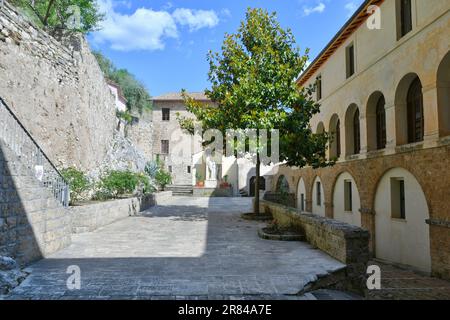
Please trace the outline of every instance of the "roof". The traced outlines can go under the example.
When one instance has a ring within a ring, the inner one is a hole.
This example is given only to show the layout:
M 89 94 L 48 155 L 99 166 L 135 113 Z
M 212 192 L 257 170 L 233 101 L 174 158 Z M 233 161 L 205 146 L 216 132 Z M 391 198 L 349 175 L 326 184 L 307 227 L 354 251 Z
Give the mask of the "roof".
M 167 93 L 157 97 L 153 97 L 152 100 L 155 101 L 182 101 L 184 100 L 182 96 L 181 92 L 174 92 L 170 93 Z M 210 101 L 210 100 L 204 93 L 198 92 L 189 92 L 186 94 L 196 100 L 205 101 Z
M 106 80 L 108 84 L 109 85 L 117 89 L 118 96 L 119 100 L 126 104 L 127 103 L 127 99 L 124 97 L 122 89 L 118 84 L 108 79 Z
M 303 86 L 316 72 L 337 50 L 367 19 L 371 15 L 368 11 L 369 6 L 375 5 L 380 6 L 385 0 L 365 0 L 363 4 L 359 8 L 321 52 L 316 58 L 300 76 L 296 83 L 300 86 Z

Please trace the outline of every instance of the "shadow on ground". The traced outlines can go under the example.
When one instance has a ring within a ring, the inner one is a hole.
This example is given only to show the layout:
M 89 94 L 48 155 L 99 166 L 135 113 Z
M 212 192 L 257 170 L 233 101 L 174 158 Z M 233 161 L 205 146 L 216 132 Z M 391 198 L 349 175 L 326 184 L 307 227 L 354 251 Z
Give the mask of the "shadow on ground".
M 307 284 L 321 276 L 341 269 L 345 266 L 329 256 L 305 243 L 268 241 L 259 239 L 256 230 L 262 224 L 241 220 L 240 214 L 251 210 L 251 198 L 191 198 L 175 197 L 165 206 L 157 206 L 137 217 L 132 217 L 122 220 L 91 233 L 75 235 L 71 246 L 30 266 L 28 270 L 32 274 L 7 298 L 12 299 L 34 299 L 38 298 L 59 299 L 134 299 L 198 297 L 202 299 L 230 299 L 234 297 L 298 299 L 305 299 L 309 296 L 293 297 Z M 66 283 L 70 275 L 66 273 L 67 268 L 74 265 L 81 269 L 81 290 L 68 290 Z

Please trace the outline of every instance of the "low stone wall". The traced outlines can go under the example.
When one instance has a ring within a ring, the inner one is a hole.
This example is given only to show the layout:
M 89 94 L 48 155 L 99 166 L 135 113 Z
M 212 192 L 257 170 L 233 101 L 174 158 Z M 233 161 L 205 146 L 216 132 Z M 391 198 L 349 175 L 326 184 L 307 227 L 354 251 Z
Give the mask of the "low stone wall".
M 193 190 L 193 196 L 196 197 L 233 197 L 233 189 L 231 188 L 206 188 L 202 187 L 202 188 L 198 187 L 194 187 Z
M 264 193 L 264 200 L 275 203 L 288 206 L 293 208 L 297 206 L 296 205 L 295 194 L 291 193 L 287 193 L 283 194 L 279 192 L 271 192 L 269 191 Z
M 99 228 L 110 224 L 127 217 L 137 215 L 141 212 L 144 211 L 157 204 L 163 204 L 173 194 L 170 192 L 163 192 L 161 193 L 153 194 L 137 198 L 124 199 L 98 203 L 84 206 L 70 207 L 69 210 L 72 222 L 72 233 L 76 234 L 79 233 L 91 232 Z
M 364 287 L 365 273 L 369 257 L 369 239 L 370 235 L 368 231 L 345 223 L 311 214 L 304 214 L 293 208 L 270 202 L 265 200 L 260 200 L 260 211 L 270 213 L 273 217 L 281 226 L 285 227 L 289 226 L 294 228 L 305 235 L 307 242 L 347 265 L 346 273 L 352 287 L 360 289 Z

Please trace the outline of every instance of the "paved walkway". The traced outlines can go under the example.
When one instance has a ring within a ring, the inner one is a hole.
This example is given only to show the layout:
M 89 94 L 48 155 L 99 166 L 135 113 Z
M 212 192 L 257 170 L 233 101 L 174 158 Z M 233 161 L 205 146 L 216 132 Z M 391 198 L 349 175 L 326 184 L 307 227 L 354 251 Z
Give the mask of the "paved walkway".
M 42 260 L 29 267 L 31 274 L 8 298 L 17 299 L 193 299 L 315 299 L 314 295 L 308 294 L 302 297 L 294 296 L 308 283 L 319 276 L 340 269 L 345 266 L 329 256 L 305 243 L 268 241 L 259 239 L 256 230 L 262 224 L 240 220 L 240 213 L 251 211 L 251 198 L 192 198 L 174 197 L 167 205 L 155 207 L 139 217 L 132 217 L 122 220 L 91 233 L 74 236 L 72 245 L 47 259 Z M 67 278 L 66 269 L 73 264 L 81 268 L 81 290 L 69 290 L 66 285 Z

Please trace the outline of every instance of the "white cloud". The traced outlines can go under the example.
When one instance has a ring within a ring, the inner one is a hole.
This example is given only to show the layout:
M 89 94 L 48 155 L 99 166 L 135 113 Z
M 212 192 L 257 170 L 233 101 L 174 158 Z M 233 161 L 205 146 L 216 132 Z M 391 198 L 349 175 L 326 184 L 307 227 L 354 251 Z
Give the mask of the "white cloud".
M 222 12 L 220 12 L 223 17 L 227 18 L 231 18 L 232 16 L 232 14 L 230 10 L 226 8 L 225 8 L 220 11 Z
M 348 15 L 349 17 L 353 15 L 358 8 L 358 5 L 354 2 L 349 2 L 345 4 L 344 8 L 348 11 Z
M 101 30 L 93 33 L 92 36 L 94 43 L 99 44 L 107 43 L 112 49 L 120 51 L 149 50 L 147 51 L 162 50 L 165 48 L 165 40 L 170 38 L 175 39 L 179 38 L 179 34 L 177 24 L 190 27 L 190 31 L 196 31 L 202 28 L 209 27 L 213 27 L 220 22 L 214 11 L 207 11 L 201 10 L 195 11 L 188 9 L 177 9 L 171 14 L 165 10 L 158 11 L 141 7 L 131 14 L 124 14 L 115 10 L 118 3 L 111 0 L 98 0 L 101 12 L 105 13 L 105 21 L 102 22 Z
M 324 11 L 326 7 L 324 3 L 322 2 L 321 2 L 316 5 L 317 6 L 312 7 L 304 6 L 303 8 L 303 12 L 305 16 L 308 16 L 313 13 L 320 13 L 324 12 Z
M 202 28 L 207 28 L 205 27 L 211 28 L 215 26 L 219 23 L 219 19 L 217 15 L 214 11 L 210 10 L 195 10 L 180 8 L 174 11 L 172 15 L 175 21 L 181 25 L 188 26 L 191 32 L 196 31 Z

